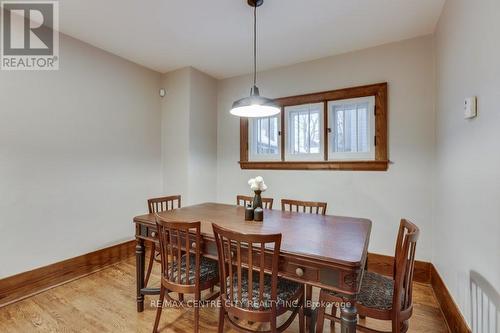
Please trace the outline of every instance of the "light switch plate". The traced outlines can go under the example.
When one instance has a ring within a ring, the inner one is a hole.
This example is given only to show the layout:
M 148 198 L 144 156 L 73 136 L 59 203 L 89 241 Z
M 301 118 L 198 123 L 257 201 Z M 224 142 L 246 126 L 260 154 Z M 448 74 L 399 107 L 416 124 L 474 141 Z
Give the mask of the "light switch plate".
M 476 117 L 477 113 L 477 101 L 476 97 L 468 97 L 470 98 L 466 98 L 464 102 L 464 118 L 467 119 L 473 118 Z

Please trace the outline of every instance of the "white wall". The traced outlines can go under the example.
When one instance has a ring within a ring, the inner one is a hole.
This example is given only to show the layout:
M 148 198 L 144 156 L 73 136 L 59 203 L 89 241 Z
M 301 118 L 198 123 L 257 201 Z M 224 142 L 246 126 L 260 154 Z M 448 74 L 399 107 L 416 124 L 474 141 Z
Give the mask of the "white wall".
M 160 146 L 160 100 L 158 94 L 160 75 L 74 39 L 60 35 L 60 71 L 0 72 L 0 278 L 56 262 L 133 238 L 132 217 L 147 210 L 145 198 L 161 193 L 162 184 Z
M 276 198 L 278 207 L 280 198 L 286 197 L 307 200 L 328 201 L 328 214 L 355 216 L 370 218 L 373 222 L 370 251 L 392 255 L 400 217 L 410 218 L 421 227 L 422 235 L 416 254 L 419 259 L 431 260 L 432 211 L 432 199 L 435 133 L 434 122 L 434 61 L 432 36 L 428 36 L 351 53 L 271 70 L 259 74 L 258 83 L 262 94 L 268 97 L 281 97 L 388 81 L 389 87 L 389 152 L 392 163 L 387 172 L 334 171 L 247 171 L 239 169 L 239 119 L 228 113 L 233 101 L 248 94 L 251 83 L 249 75 L 219 81 L 218 98 L 218 171 L 217 199 L 222 202 L 233 203 L 236 195 L 248 193 L 247 179 L 261 174 L 270 188 L 266 195 Z
M 164 189 L 166 195 L 181 194 L 184 205 L 215 201 L 216 196 L 217 136 L 217 80 L 191 67 L 187 67 L 163 75 L 162 86 L 167 89 L 167 94 L 162 100 L 162 145 Z
M 500 290 L 500 110 L 500 45 L 499 41 L 500 25 L 500 2 L 493 0 L 472 1 L 466 0 L 449 0 L 445 5 L 436 34 L 437 102 L 437 150 L 436 211 L 433 256 L 432 260 L 468 320 L 469 288 L 468 276 L 471 269 L 476 270 Z M 463 120 L 463 100 L 469 96 L 478 96 L 478 118 L 471 120 Z
M 166 96 L 162 98 L 161 104 L 162 112 L 162 141 L 163 187 L 164 194 L 169 195 L 180 194 L 186 203 L 188 192 L 188 185 L 189 137 L 189 118 L 190 96 L 190 68 L 185 68 L 176 71 L 170 72 L 162 76 L 162 87 L 166 89 Z
M 216 198 L 217 156 L 217 81 L 213 78 L 195 69 L 191 69 L 191 74 L 190 123 L 189 121 L 190 141 L 189 186 L 190 192 L 189 199 L 191 203 L 215 202 Z

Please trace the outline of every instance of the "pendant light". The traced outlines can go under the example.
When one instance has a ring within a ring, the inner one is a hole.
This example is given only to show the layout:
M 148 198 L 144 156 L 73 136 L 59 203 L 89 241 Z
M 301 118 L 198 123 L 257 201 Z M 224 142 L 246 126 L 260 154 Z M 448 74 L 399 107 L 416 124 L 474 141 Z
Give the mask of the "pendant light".
M 230 111 L 231 114 L 241 117 L 268 117 L 280 113 L 281 109 L 273 100 L 262 96 L 260 96 L 258 87 L 256 85 L 256 70 L 257 72 L 256 49 L 257 44 L 256 37 L 257 32 L 256 23 L 257 8 L 263 4 L 264 0 L 248 0 L 249 5 L 254 8 L 254 45 L 253 43 L 254 59 L 253 86 L 250 91 L 250 96 L 238 100 L 234 102 Z

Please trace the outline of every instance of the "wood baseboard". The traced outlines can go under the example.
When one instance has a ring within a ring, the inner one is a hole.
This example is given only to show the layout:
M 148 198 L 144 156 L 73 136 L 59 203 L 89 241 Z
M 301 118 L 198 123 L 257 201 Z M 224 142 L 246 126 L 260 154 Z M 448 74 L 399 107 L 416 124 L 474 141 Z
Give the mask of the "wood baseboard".
M 131 240 L 126 242 L 102 249 L 96 251 L 63 261 L 5 278 L 0 280 L 0 307 L 4 306 L 57 286 L 72 281 L 100 270 L 110 265 L 118 262 L 135 254 L 135 241 Z
M 393 276 L 393 267 L 394 257 L 390 256 L 373 253 L 368 253 L 368 270 L 380 274 L 388 276 Z M 431 263 L 422 261 L 415 261 L 414 276 L 414 281 L 427 284 L 430 284 L 431 280 Z
M 471 333 L 471 330 L 468 326 L 465 319 L 462 314 L 458 306 L 454 301 L 449 291 L 434 265 L 431 264 L 431 281 L 430 283 L 433 289 L 449 328 L 450 332 L 457 333 Z

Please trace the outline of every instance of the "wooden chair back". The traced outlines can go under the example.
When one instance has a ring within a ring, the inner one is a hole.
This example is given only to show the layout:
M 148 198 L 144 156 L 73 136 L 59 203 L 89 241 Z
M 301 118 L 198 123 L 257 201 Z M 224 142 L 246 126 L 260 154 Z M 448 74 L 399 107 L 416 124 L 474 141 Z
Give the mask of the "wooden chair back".
M 300 212 L 325 215 L 326 214 L 327 204 L 326 202 L 301 201 L 288 199 L 281 199 L 281 207 L 282 211 Z
M 256 321 L 268 321 L 270 317 L 276 314 L 276 309 L 278 274 L 278 266 L 281 241 L 281 234 L 270 234 L 266 235 L 254 234 L 243 234 L 212 224 L 217 246 L 219 261 L 219 271 L 222 303 L 228 314 L 244 319 Z M 242 294 L 242 277 L 245 273 L 248 280 L 248 295 L 254 295 L 253 285 L 254 279 L 258 279 L 258 296 L 253 304 L 253 297 L 249 297 L 248 302 L 244 302 Z M 271 306 L 264 310 L 264 304 L 265 273 L 271 273 Z M 265 272 L 265 261 L 271 259 L 271 271 Z M 268 254 L 265 254 L 266 249 Z
M 166 286 L 168 290 L 183 293 L 189 293 L 199 289 L 199 285 L 201 253 L 202 240 L 200 230 L 201 226 L 201 222 L 176 222 L 166 221 L 156 214 L 156 221 L 159 243 L 159 250 L 161 258 L 161 268 L 162 284 Z M 193 258 L 194 260 L 194 283 L 190 283 L 191 267 Z M 185 254 L 185 260 L 182 260 L 183 254 Z M 194 254 L 194 258 L 193 257 L 187 254 Z M 182 276 L 182 272 L 185 272 L 185 276 Z
M 470 271 L 470 290 L 471 312 L 471 325 L 472 333 L 500 333 L 500 292 L 478 272 L 474 271 Z
M 393 309 L 396 310 L 396 314 L 403 313 L 403 316 L 398 317 L 405 317 L 411 313 L 413 304 L 412 303 L 412 298 L 413 280 L 415 257 L 416 245 L 419 235 L 419 228 L 414 224 L 404 219 L 401 219 L 396 244 L 394 266 L 394 282 L 393 305 Z
M 164 211 L 171 210 L 178 208 L 181 208 L 181 196 L 179 195 L 174 195 L 172 196 L 168 196 L 148 199 L 148 206 L 149 212 L 150 214 L 157 213 Z
M 246 206 L 253 203 L 253 197 L 249 196 L 241 195 L 237 195 L 236 202 L 237 205 L 242 206 Z M 263 206 L 263 208 L 268 209 L 272 209 L 273 207 L 273 203 L 274 199 L 272 198 L 263 198 L 265 197 L 261 198 Z

